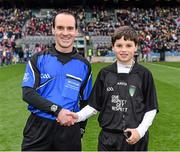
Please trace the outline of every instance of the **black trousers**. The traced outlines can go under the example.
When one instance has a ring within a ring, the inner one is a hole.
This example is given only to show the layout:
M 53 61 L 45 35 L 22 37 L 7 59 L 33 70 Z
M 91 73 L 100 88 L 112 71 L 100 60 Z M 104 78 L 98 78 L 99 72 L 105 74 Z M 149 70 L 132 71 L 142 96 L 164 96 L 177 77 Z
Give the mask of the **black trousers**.
M 139 140 L 136 144 L 132 145 L 128 144 L 124 135 L 122 134 L 124 133 L 113 133 L 105 131 L 102 130 L 99 135 L 98 147 L 98 151 L 147 151 L 148 149 L 148 133 L 146 133 L 144 137 Z
M 25 127 L 23 132 L 22 151 L 81 151 L 81 142 L 80 129 L 79 124 L 76 124 L 72 126 L 68 127 L 60 126 L 56 121 L 47 119 L 31 114 L 28 119 Z

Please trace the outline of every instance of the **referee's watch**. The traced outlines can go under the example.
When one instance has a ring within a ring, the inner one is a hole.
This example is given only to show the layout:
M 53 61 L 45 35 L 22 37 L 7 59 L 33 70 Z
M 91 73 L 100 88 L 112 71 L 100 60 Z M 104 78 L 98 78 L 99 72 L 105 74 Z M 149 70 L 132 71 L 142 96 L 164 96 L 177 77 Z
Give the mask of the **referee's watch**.
M 51 105 L 50 109 L 52 113 L 56 114 L 55 115 L 55 116 L 59 116 L 58 115 L 61 109 L 60 107 L 54 104 L 52 105 Z
M 56 112 L 58 108 L 58 106 L 53 104 L 50 109 L 51 109 L 52 112 Z

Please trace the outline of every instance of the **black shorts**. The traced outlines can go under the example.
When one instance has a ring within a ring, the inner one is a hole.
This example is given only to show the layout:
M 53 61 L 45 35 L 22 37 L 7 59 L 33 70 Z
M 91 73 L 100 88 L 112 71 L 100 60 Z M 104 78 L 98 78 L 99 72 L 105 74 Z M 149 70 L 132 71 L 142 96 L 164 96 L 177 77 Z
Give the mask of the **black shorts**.
M 44 118 L 31 114 L 27 121 L 26 125 L 24 129 L 23 134 L 24 137 L 22 143 L 22 151 L 81 151 L 81 142 L 80 129 L 79 124 L 76 124 L 72 126 L 68 127 L 60 126 L 56 121 Z
M 146 133 L 144 137 L 139 140 L 136 144 L 132 145 L 131 145 L 126 142 L 126 139 L 123 133 L 115 133 L 104 131 L 102 130 L 99 135 L 98 147 L 98 151 L 147 151 L 148 149 L 148 132 Z

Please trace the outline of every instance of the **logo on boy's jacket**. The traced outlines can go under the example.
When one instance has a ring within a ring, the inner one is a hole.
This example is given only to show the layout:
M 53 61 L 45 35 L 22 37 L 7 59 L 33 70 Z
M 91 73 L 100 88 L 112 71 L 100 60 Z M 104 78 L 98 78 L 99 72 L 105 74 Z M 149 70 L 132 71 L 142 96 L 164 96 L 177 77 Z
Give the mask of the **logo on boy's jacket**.
M 113 103 L 112 108 L 113 111 L 127 112 L 128 108 L 127 107 L 127 100 L 121 99 L 120 99 L 119 95 L 112 95 L 111 98 L 111 102 Z
M 117 85 L 126 86 L 127 86 L 127 83 L 125 82 L 117 82 Z
M 129 93 L 131 97 L 133 97 L 136 90 L 136 86 L 132 85 L 130 85 L 129 88 Z
M 110 92 L 110 91 L 114 91 L 113 87 L 107 87 L 107 91 Z

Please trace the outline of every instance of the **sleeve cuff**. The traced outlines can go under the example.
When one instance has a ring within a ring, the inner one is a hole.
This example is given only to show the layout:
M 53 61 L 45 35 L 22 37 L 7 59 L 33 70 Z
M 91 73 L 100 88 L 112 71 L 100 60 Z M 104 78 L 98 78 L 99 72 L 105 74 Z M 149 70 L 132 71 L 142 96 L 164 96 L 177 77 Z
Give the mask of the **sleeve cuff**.
M 58 106 L 57 110 L 54 112 L 54 114 L 57 118 L 59 113 L 62 109 L 62 107 Z

